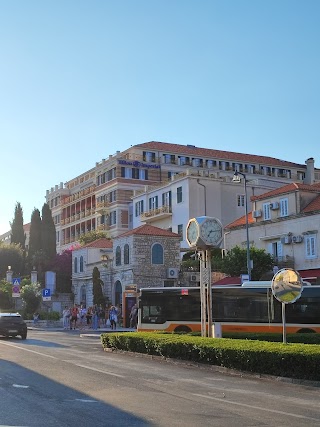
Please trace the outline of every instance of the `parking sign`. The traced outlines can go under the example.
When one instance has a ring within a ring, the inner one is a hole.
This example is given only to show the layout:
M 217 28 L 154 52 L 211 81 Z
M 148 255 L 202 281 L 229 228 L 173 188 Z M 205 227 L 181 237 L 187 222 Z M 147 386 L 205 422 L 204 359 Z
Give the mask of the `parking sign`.
M 51 301 L 51 290 L 47 288 L 45 289 L 43 289 L 42 292 L 42 297 L 43 301 Z

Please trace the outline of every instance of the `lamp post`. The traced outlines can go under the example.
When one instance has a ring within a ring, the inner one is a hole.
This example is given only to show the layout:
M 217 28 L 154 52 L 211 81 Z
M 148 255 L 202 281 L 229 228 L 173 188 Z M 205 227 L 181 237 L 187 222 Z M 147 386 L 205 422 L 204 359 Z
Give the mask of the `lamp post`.
M 236 171 L 235 172 L 232 181 L 236 183 L 240 183 L 241 181 L 240 174 L 244 179 L 245 200 L 245 211 L 246 231 L 246 243 L 247 267 L 248 279 L 250 282 L 251 278 L 251 269 L 250 252 L 249 233 L 248 218 L 247 197 L 247 182 L 246 175 L 243 173 Z

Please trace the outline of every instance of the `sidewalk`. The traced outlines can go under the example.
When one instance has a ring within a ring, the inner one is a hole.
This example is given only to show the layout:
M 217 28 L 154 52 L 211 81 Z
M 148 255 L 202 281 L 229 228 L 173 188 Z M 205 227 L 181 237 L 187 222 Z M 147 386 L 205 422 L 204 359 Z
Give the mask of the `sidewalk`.
M 80 333 L 80 336 L 89 337 L 100 337 L 101 333 L 128 332 L 136 332 L 136 329 L 132 328 L 117 327 L 117 328 L 113 330 L 113 329 L 105 327 L 100 329 L 95 330 L 87 328 L 82 328 L 84 329 L 77 328 L 74 330 L 69 329 L 65 329 L 62 327 L 53 327 L 42 325 L 36 326 L 30 325 L 32 326 L 28 326 L 28 330 L 49 331 L 53 331 L 58 332 L 56 331 L 67 333 Z

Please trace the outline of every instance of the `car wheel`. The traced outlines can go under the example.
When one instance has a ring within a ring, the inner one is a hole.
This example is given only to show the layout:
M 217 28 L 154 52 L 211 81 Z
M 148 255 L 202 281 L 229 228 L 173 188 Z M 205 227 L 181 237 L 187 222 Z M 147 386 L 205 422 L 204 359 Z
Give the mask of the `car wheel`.
M 21 333 L 21 339 L 24 340 L 27 338 L 27 333 L 23 333 L 22 335 Z

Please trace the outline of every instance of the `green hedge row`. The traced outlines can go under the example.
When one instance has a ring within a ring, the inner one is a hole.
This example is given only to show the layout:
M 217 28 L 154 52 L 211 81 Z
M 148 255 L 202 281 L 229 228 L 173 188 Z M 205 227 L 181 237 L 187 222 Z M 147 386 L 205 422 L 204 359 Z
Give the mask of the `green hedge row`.
M 299 379 L 303 380 L 320 381 L 320 346 L 305 344 L 287 344 L 272 342 L 223 338 L 205 338 L 194 336 L 171 334 L 147 333 L 129 333 L 106 333 L 101 335 L 102 346 L 106 349 L 122 350 L 183 360 L 220 366 L 237 370 L 269 375 Z

